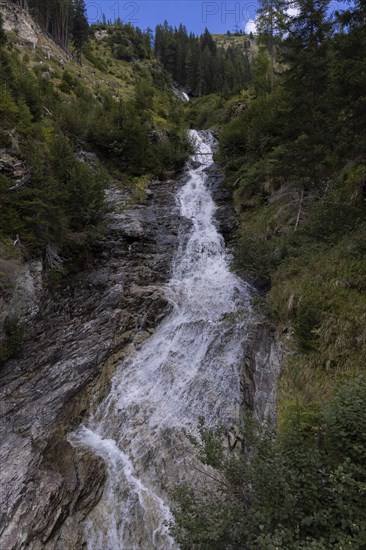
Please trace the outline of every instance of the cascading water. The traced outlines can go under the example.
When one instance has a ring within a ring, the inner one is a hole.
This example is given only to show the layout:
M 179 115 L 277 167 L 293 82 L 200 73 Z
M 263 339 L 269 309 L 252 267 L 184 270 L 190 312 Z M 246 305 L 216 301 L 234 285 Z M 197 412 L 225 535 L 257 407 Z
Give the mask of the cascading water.
M 178 547 L 169 534 L 167 523 L 172 520 L 169 505 L 169 490 L 178 482 L 190 475 L 189 459 L 194 460 L 194 450 L 185 433 L 196 434 L 199 418 L 203 417 L 207 426 L 222 424 L 229 426 L 238 425 L 240 410 L 240 364 L 244 354 L 247 326 L 250 321 L 250 294 L 247 286 L 229 271 L 227 254 L 222 237 L 218 234 L 214 221 L 215 205 L 205 184 L 207 179 L 205 168 L 213 163 L 212 154 L 214 139 L 210 133 L 191 131 L 191 137 L 196 143 L 196 153 L 187 169 L 187 181 L 177 195 L 181 215 L 191 221 L 191 230 L 182 235 L 172 270 L 171 279 L 164 290 L 173 307 L 172 312 L 143 346 L 120 365 L 113 379 L 110 394 L 100 406 L 87 426 L 83 426 L 68 437 L 73 446 L 87 446 L 106 461 L 109 477 L 101 501 L 89 515 L 85 525 L 86 538 L 89 550 L 173 549 Z

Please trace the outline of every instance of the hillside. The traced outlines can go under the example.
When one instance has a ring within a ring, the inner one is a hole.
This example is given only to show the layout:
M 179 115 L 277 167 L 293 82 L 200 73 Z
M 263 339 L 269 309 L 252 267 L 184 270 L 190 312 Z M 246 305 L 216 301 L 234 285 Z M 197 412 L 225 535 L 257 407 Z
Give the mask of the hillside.
M 257 48 L 255 37 L 244 34 L 242 35 L 231 33 L 233 34 L 212 34 L 213 39 L 218 47 L 222 47 L 226 50 L 231 47 L 239 47 L 244 50 L 250 50 L 254 53 Z
M 182 123 L 182 102 L 173 95 L 171 79 L 149 51 L 149 43 L 141 47 L 142 35 L 138 37 L 132 27 L 91 28 L 80 64 L 71 51 L 58 46 L 25 11 L 15 5 L 2 3 L 0 7 L 5 22 L 0 57 L 1 70 L 0 83 L 2 93 L 0 103 L 0 188 L 2 213 L 0 224 L 0 286 L 2 305 L 1 328 L 9 317 L 6 304 L 10 298 L 24 259 L 42 261 L 46 277 L 64 276 L 86 257 L 89 248 L 103 231 L 105 211 L 104 193 L 111 181 L 130 190 L 132 200 L 143 198 L 150 182 L 173 173 L 183 167 L 189 148 Z M 17 321 L 17 313 L 13 311 L 13 318 L 1 343 L 0 361 L 6 359 L 17 346 L 17 337 L 9 335 Z M 121 59 L 121 40 L 126 40 L 127 60 Z
M 0 0 L 0 130 L 0 368 L 3 402 L 0 447 L 3 486 L 0 536 L 9 550 L 132 548 L 287 550 L 363 550 L 366 546 L 366 378 L 365 373 L 366 339 L 366 17 L 364 2 L 358 1 L 331 14 L 329 0 L 298 0 L 298 14 L 284 13 L 280 3 L 260 3 L 257 37 L 189 33 L 185 26 L 158 25 L 154 35 L 119 21 L 88 26 L 84 0 Z M 19 7 L 27 4 L 35 19 Z
M 226 453 L 222 432 L 202 429 L 202 440 L 198 444 L 205 462 L 213 467 L 218 484 L 217 492 L 207 500 L 203 492 L 186 485 L 177 492 L 179 504 L 174 512 L 178 522 L 175 535 L 183 548 L 227 548 L 229 544 L 255 549 L 297 549 L 364 548 L 366 542 L 364 498 L 366 446 L 366 385 L 365 368 L 366 346 L 366 239 L 365 74 L 366 46 L 365 7 L 358 1 L 343 12 L 331 16 L 327 10 L 328 3 L 299 3 L 299 15 L 284 22 L 280 9 L 275 19 L 263 3 L 258 51 L 251 63 L 251 81 L 240 93 L 225 100 L 221 94 L 211 94 L 192 101 L 186 108 L 190 125 L 217 129 L 220 144 L 217 159 L 224 166 L 226 187 L 232 192 L 239 221 L 234 266 L 235 271 L 257 289 L 254 307 L 265 311 L 274 324 L 277 341 L 281 343 L 282 367 L 278 383 L 276 428 L 254 425 L 246 418 L 240 435 L 245 450 L 243 456 Z

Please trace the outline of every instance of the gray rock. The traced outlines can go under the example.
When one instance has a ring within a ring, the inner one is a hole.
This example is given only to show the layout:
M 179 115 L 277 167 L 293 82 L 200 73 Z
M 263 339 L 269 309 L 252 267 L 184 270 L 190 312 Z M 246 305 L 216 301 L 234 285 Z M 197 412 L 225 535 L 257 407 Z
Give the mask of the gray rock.
M 40 277 L 38 267 L 30 280 L 27 271 L 22 275 L 30 300 L 36 307 L 26 306 L 24 315 L 28 337 L 18 358 L 10 360 L 0 368 L 0 487 L 0 547 L 9 550 L 58 550 L 82 548 L 84 543 L 80 525 L 90 510 L 94 508 L 101 496 L 106 477 L 105 464 L 89 452 L 75 449 L 67 442 L 67 434 L 87 417 L 91 409 L 107 394 L 114 370 L 131 350 L 139 348 L 170 309 L 162 288 L 169 278 L 173 255 L 178 243 L 177 233 L 188 234 L 190 222 L 180 219 L 174 197 L 178 182 L 151 183 L 152 194 L 140 205 L 130 205 L 129 192 L 114 185 L 106 194 L 110 207 L 107 234 L 94 246 L 94 253 L 85 269 L 67 278 L 48 291 L 37 286 Z M 270 327 L 260 316 L 252 330 L 243 364 L 242 386 L 244 407 L 260 418 L 273 415 L 275 399 L 274 380 L 279 370 L 279 353 Z M 230 230 L 227 192 L 220 190 L 222 176 L 211 170 L 208 176 L 218 204 L 218 223 Z
M 106 394 L 115 367 L 133 347 L 141 346 L 170 308 L 161 287 L 168 280 L 171 262 L 177 242 L 179 219 L 174 197 L 178 183 L 159 183 L 151 184 L 152 194 L 144 204 L 126 207 L 129 201 L 128 192 L 114 187 L 106 194 L 111 206 L 107 235 L 95 245 L 95 255 L 84 270 L 67 278 L 51 290 L 41 289 L 41 265 L 24 265 L 20 277 L 19 289 L 12 301 L 12 307 L 24 320 L 28 337 L 18 358 L 10 360 L 0 368 L 1 423 L 0 428 L 0 486 L 0 547 L 8 550 L 25 548 L 33 550 L 40 548 L 81 548 L 81 534 L 77 526 L 99 499 L 106 475 L 104 464 L 92 455 L 75 450 L 67 442 L 66 436 L 88 414 L 91 404 Z
M 274 328 L 268 320 L 267 316 L 258 313 L 255 322 L 250 329 L 246 353 L 243 363 L 241 386 L 243 411 L 250 412 L 261 422 L 270 420 L 274 422 L 276 418 L 277 380 L 280 373 L 282 352 L 280 343 L 276 337 Z

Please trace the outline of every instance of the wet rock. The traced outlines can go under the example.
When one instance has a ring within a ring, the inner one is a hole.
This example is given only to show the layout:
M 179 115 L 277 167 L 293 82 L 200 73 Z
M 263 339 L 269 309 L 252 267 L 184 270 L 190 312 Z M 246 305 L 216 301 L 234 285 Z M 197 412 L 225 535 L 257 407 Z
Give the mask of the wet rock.
M 233 204 L 232 197 L 230 191 L 224 188 L 223 185 L 224 176 L 217 165 L 214 165 L 206 170 L 207 176 L 208 174 L 207 182 L 213 198 L 218 207 L 215 213 L 215 217 L 219 231 L 224 237 L 228 244 L 234 236 L 235 231 L 238 226 L 237 216 Z
M 241 386 L 243 411 L 249 412 L 260 421 L 264 421 L 268 420 L 275 421 L 276 413 L 276 395 L 278 377 L 280 373 L 281 359 L 281 348 L 275 336 L 274 329 L 264 314 L 257 314 L 249 333 L 246 353 L 243 364 Z
M 15 299 L 12 306 L 25 320 L 27 340 L 18 359 L 9 360 L 0 370 L 1 423 L 0 428 L 0 485 L 0 547 L 8 550 L 25 548 L 33 550 L 40 548 L 80 548 L 81 535 L 77 527 L 88 512 L 99 501 L 106 474 L 104 464 L 93 455 L 74 450 L 67 441 L 67 435 L 88 414 L 91 404 L 103 398 L 107 391 L 114 369 L 130 350 L 141 345 L 170 308 L 161 287 L 169 278 L 171 261 L 177 242 L 179 219 L 175 199 L 176 182 L 152 183 L 152 193 L 143 205 L 127 206 L 129 200 L 128 191 L 113 187 L 107 197 L 111 206 L 107 234 L 95 247 L 95 255 L 85 270 L 70 276 L 50 290 L 41 288 L 41 266 L 25 265 L 22 274 L 24 295 Z
M 218 207 L 215 214 L 215 218 L 219 228 L 220 232 L 224 236 L 231 236 L 233 232 L 238 226 L 237 217 L 234 210 L 233 206 L 229 204 L 230 205 L 225 205 Z

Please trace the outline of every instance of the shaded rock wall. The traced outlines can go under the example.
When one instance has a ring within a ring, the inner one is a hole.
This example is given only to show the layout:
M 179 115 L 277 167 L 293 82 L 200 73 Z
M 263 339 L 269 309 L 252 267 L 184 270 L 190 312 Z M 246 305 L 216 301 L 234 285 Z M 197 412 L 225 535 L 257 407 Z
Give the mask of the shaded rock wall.
M 115 366 L 132 347 L 138 347 L 153 332 L 156 325 L 169 309 L 161 287 L 169 276 L 171 261 L 176 244 L 179 220 L 174 198 L 177 183 L 154 184 L 148 199 L 143 204 L 128 206 L 129 195 L 116 187 L 107 192 L 111 210 L 106 237 L 96 245 L 93 256 L 83 270 L 61 282 L 50 291 L 43 290 L 35 307 L 39 310 L 27 320 L 27 339 L 18 358 L 8 361 L 0 370 L 1 409 L 0 440 L 0 486 L 0 547 L 5 549 L 80 548 L 79 522 L 99 500 L 106 474 L 103 463 L 91 454 L 73 449 L 66 440 L 66 435 L 106 393 Z
M 248 337 L 247 347 L 241 370 L 241 387 L 243 412 L 250 412 L 260 421 L 270 420 L 274 422 L 276 417 L 277 380 L 280 373 L 282 349 L 275 332 L 275 328 L 270 321 L 268 311 L 260 311 L 264 308 L 255 307 L 253 322 Z M 223 186 L 224 176 L 219 166 L 214 165 L 207 170 L 209 186 L 213 197 L 218 207 L 215 214 L 217 225 L 226 242 L 228 249 L 235 247 L 238 222 L 230 191 Z M 263 288 L 256 289 L 253 285 L 253 295 L 258 293 L 263 294 Z

